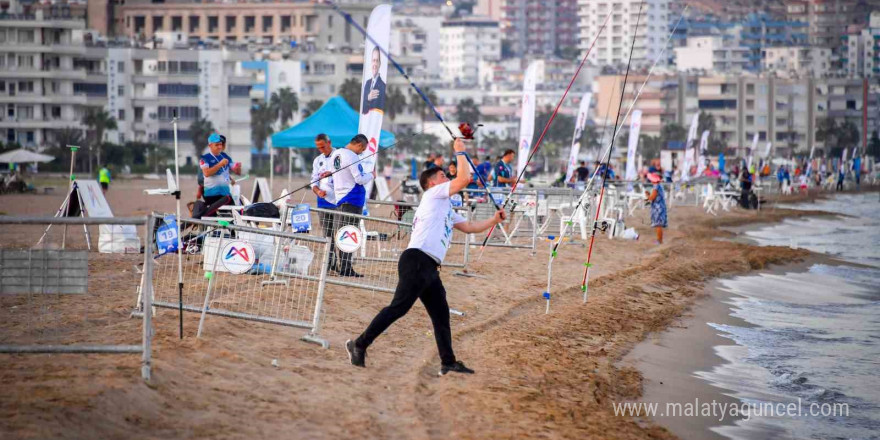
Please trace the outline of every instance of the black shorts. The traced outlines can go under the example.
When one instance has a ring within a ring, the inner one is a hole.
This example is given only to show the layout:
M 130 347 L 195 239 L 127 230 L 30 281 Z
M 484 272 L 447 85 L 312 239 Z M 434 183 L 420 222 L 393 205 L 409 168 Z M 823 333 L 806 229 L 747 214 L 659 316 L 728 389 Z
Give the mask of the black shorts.
M 100 182 L 100 184 L 103 190 L 107 190 L 109 186 L 109 183 L 105 182 Z

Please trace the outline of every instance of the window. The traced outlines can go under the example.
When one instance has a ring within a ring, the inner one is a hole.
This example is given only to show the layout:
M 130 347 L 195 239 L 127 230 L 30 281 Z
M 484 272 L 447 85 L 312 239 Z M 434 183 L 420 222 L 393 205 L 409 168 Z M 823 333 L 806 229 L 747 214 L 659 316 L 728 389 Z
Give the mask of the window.
M 124 95 L 125 97 L 125 89 L 123 85 L 119 85 L 117 88 L 117 96 L 123 97 Z
M 250 95 L 251 85 L 228 85 L 228 97 L 249 97 Z
M 143 120 L 144 108 L 142 107 L 134 107 L 134 118 L 135 122 L 142 122 Z
M 754 116 L 752 115 L 747 115 L 746 118 L 746 124 L 749 125 L 753 125 L 754 123 Z
M 182 120 L 194 120 L 199 118 L 200 111 L 198 107 L 192 106 L 183 106 L 179 107 L 171 106 L 160 106 L 158 109 L 158 119 L 163 120 L 168 120 L 174 117 L 176 112 L 178 118 Z
M 200 17 L 198 16 L 190 16 L 189 19 L 189 33 L 193 33 L 197 32 L 200 26 Z
M 25 67 L 28 68 L 33 68 L 34 66 L 34 57 L 30 55 L 19 55 L 18 58 L 18 67 L 21 68 Z
M 108 92 L 106 83 L 74 83 L 74 94 L 83 94 L 87 96 L 102 96 L 106 97 Z
M 255 21 L 255 16 L 245 16 L 245 32 L 250 33 L 254 31 L 255 24 L 256 20 Z
M 216 33 L 219 26 L 219 20 L 218 16 L 209 16 L 208 19 L 208 33 Z
M 736 100 L 728 100 L 719 99 L 715 100 L 699 100 L 699 109 L 737 109 L 737 104 Z
M 847 100 L 846 105 L 847 110 L 855 110 L 857 109 L 855 100 Z
M 15 105 L 11 103 L 9 104 L 7 104 L 7 116 L 10 117 L 14 117 L 15 115 Z
M 236 16 L 226 16 L 225 21 L 225 29 L 226 33 L 234 33 L 236 28 Z
M 117 119 L 120 121 L 124 121 L 125 119 L 125 110 L 123 109 L 119 109 L 118 111 L 118 115 Z
M 34 30 L 19 30 L 18 35 L 18 43 L 34 43 L 35 39 L 35 34 Z
M 199 91 L 199 86 L 196 84 L 187 84 L 175 83 L 161 84 L 158 85 L 158 96 L 197 96 Z
M 51 114 L 52 118 L 58 119 L 62 117 L 62 113 L 61 108 L 60 106 L 53 106 L 51 109 Z
M 31 81 L 19 81 L 18 85 L 18 89 L 20 92 L 33 93 L 34 89 L 34 83 Z
M 5 93 L 6 91 L 6 85 L 5 81 L 0 81 L 0 93 Z
M 171 20 L 171 25 L 172 29 L 170 30 L 177 32 L 177 31 L 181 31 L 183 27 L 182 19 L 184 19 L 180 16 L 173 16 Z
M 266 33 L 272 32 L 273 22 L 273 16 L 263 16 L 262 19 L 262 30 L 265 34 Z
M 125 64 L 123 61 L 119 61 L 117 64 L 117 69 L 118 73 L 124 73 L 125 71 Z
M 153 30 L 154 32 L 163 30 L 163 17 L 161 16 L 154 16 L 153 19 Z
M 26 134 L 26 142 L 29 143 L 33 143 L 35 142 L 35 138 L 34 131 L 27 131 Z
M 199 71 L 198 62 L 194 61 L 181 61 L 179 64 L 180 73 L 198 73 Z
M 158 140 L 169 142 L 174 140 L 173 130 L 169 129 L 160 129 L 158 132 Z M 191 135 L 189 130 L 178 130 L 178 140 L 183 140 L 187 141 L 191 140 Z
M 289 16 L 282 16 L 281 19 L 281 32 L 285 32 L 283 33 L 289 32 L 291 25 L 291 17 Z

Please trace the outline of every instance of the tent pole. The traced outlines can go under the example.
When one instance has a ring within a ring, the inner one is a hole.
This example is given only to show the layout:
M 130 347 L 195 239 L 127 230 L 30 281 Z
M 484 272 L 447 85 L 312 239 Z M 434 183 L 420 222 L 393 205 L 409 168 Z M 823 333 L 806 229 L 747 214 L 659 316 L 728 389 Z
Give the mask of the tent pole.
M 75 178 L 74 173 L 74 168 L 76 152 L 80 148 L 77 146 L 68 145 L 67 147 L 71 149 L 71 163 L 69 177 L 68 201 L 73 187 L 73 183 Z M 62 239 L 62 250 L 65 249 L 66 244 L 67 226 L 65 223 L 64 227 Z M 67 201 L 61 206 L 65 206 L 68 204 Z
M 270 194 L 266 195 L 270 200 L 274 198 L 272 194 L 274 186 L 274 154 L 273 147 L 270 141 L 266 140 L 267 144 L 270 158 L 270 165 L 269 186 Z

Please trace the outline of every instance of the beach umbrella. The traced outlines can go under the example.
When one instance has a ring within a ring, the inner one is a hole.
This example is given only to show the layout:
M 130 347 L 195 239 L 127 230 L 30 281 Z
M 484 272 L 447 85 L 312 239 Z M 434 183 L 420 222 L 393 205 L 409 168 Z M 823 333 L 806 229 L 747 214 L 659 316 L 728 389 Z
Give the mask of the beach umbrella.
M 55 157 L 30 151 L 23 148 L 14 150 L 1 154 L 0 155 L 0 163 L 28 163 L 39 162 L 41 163 L 54 161 Z

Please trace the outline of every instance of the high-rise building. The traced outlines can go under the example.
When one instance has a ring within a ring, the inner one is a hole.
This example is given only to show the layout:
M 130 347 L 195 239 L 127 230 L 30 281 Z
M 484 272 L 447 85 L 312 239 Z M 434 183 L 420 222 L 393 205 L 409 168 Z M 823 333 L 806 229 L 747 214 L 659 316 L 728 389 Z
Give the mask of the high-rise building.
M 702 70 L 707 72 L 730 73 L 741 72 L 747 68 L 749 62 L 748 57 L 749 49 L 738 44 L 736 40 L 726 40 L 720 36 L 705 36 L 701 37 L 688 37 L 686 47 L 675 48 L 676 67 L 679 71 Z
M 843 67 L 850 78 L 863 77 L 880 77 L 880 10 L 871 13 L 869 25 L 862 29 L 858 29 L 842 37 L 846 46 L 843 60 Z
M 586 51 L 593 42 L 607 16 L 611 14 L 588 59 L 594 64 L 619 67 L 627 64 L 630 57 L 630 49 L 633 43 L 633 36 L 637 34 L 632 56 L 632 66 L 637 67 L 647 67 L 660 55 L 666 42 L 669 25 L 669 7 L 671 0 L 579 0 L 578 5 L 580 50 Z M 663 57 L 657 64 L 662 67 L 667 64 L 667 57 Z
M 507 49 L 504 55 L 516 57 L 533 56 L 547 56 L 557 54 L 567 48 L 574 49 L 577 45 L 577 0 L 550 0 L 540 1 L 518 0 L 481 0 L 474 11 L 492 16 L 499 21 L 503 40 Z
M 872 10 L 880 9 L 876 1 L 866 0 L 786 0 L 787 13 L 790 20 L 796 20 L 808 23 L 809 44 L 816 46 L 830 48 L 832 52 L 833 69 L 842 72 L 846 69 L 844 59 L 848 54 L 848 46 L 842 43 L 842 37 L 848 34 L 851 26 L 863 27 L 867 24 L 867 20 Z
M 479 80 L 479 65 L 481 60 L 496 61 L 501 58 L 501 40 L 498 22 L 487 17 L 473 16 L 458 18 L 452 18 L 442 22 L 441 37 L 441 64 L 440 68 L 445 80 L 458 84 L 477 84 Z

